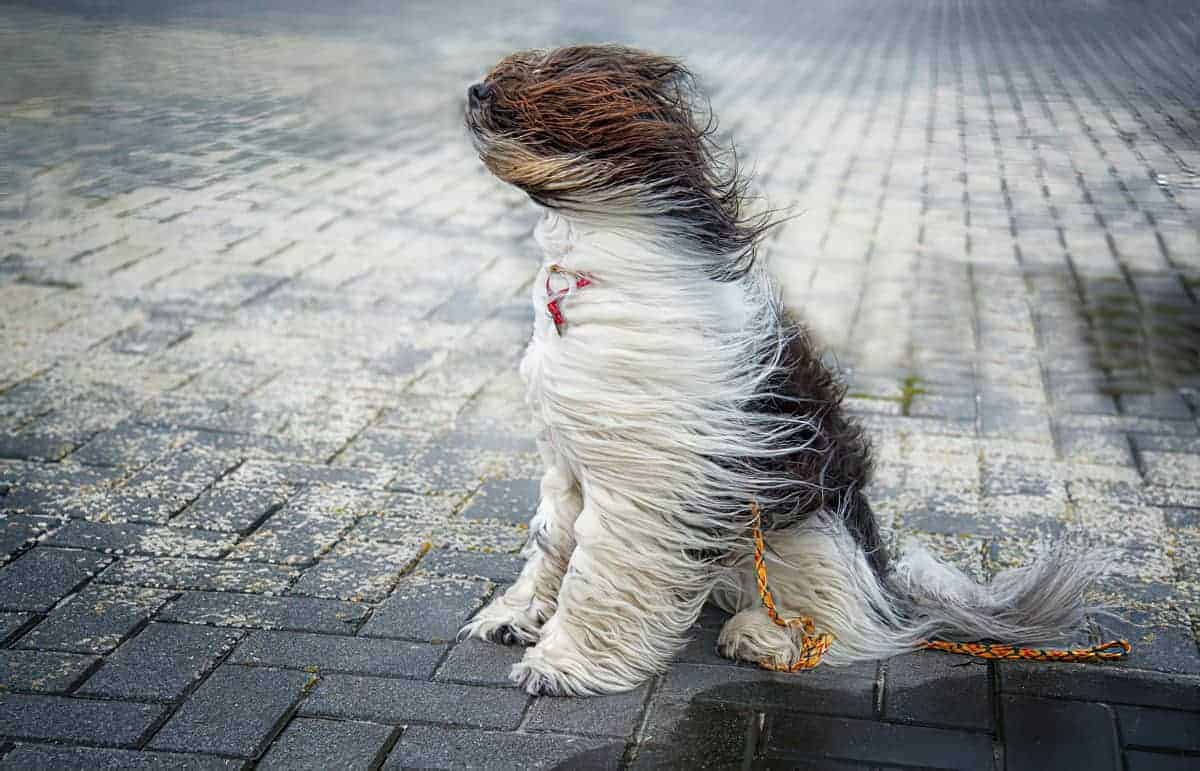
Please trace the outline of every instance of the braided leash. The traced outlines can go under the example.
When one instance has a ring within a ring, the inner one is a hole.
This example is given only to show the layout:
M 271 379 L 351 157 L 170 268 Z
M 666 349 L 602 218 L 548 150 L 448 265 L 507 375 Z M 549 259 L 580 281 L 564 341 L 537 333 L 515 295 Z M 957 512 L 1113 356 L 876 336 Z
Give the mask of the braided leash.
M 785 619 L 780 616 L 768 585 L 764 553 L 765 549 L 761 523 L 761 514 L 757 506 L 752 504 L 753 519 L 752 532 L 755 544 L 755 569 L 757 586 L 762 604 L 771 619 L 776 625 L 799 632 L 800 650 L 798 657 L 792 664 L 778 664 L 766 658 L 758 662 L 762 668 L 775 671 L 793 672 L 814 668 L 832 644 L 833 636 L 827 633 L 817 634 L 813 619 L 807 615 Z M 931 640 L 924 641 L 921 647 L 990 660 L 1020 660 L 1062 662 L 1097 662 L 1121 659 L 1132 650 L 1127 640 L 1117 639 L 1087 648 L 1075 649 L 1055 649 L 1027 648 L 1004 644 Z

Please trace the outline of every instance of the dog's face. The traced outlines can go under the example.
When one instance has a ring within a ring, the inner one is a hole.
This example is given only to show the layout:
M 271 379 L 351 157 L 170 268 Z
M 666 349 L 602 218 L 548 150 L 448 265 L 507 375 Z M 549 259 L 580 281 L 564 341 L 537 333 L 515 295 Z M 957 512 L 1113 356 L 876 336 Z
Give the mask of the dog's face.
M 484 164 L 499 178 L 528 192 L 535 200 L 553 206 L 574 202 L 612 200 L 618 187 L 624 193 L 661 189 L 695 176 L 693 183 L 703 183 L 709 159 L 703 141 L 704 129 L 696 126 L 692 111 L 692 76 L 674 59 L 615 45 L 588 45 L 514 53 L 497 64 L 482 81 L 468 88 L 467 123 Z
M 753 262 L 756 242 L 771 224 L 770 212 L 743 215 L 746 185 L 731 154 L 727 154 L 711 140 L 715 125 L 708 111 L 695 109 L 700 101 L 693 76 L 677 60 L 617 45 L 587 45 L 515 53 L 498 63 L 482 81 L 469 87 L 466 122 L 481 158 L 493 175 L 525 191 L 541 205 L 595 218 L 619 218 L 625 226 L 650 229 L 698 255 L 701 266 L 713 277 L 723 280 L 741 275 Z

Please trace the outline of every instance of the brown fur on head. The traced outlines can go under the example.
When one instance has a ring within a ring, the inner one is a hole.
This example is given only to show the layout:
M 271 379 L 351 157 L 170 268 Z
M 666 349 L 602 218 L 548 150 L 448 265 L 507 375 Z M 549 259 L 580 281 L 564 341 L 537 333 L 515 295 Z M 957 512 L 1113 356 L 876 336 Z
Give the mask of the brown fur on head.
M 685 238 L 709 254 L 733 255 L 736 266 L 743 268 L 752 259 L 754 243 L 766 225 L 765 219 L 747 218 L 741 213 L 746 183 L 712 140 L 713 121 L 696 119 L 697 95 L 692 74 L 677 60 L 618 45 L 581 45 L 548 50 L 521 51 L 501 60 L 473 90 L 466 118 L 484 164 L 499 178 L 518 187 L 545 206 L 594 215 L 616 214 L 655 218 L 667 233 Z

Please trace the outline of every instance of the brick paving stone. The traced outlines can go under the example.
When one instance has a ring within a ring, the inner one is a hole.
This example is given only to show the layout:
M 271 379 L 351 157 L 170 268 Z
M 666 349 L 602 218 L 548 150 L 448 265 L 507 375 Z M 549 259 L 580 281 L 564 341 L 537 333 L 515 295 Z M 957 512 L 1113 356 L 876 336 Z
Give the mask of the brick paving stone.
M 234 533 L 245 533 L 252 529 L 271 513 L 283 505 L 290 490 L 285 489 L 265 489 L 255 486 L 241 486 L 231 482 L 216 486 L 200 495 L 188 508 L 172 520 L 172 524 L 184 527 L 196 527 Z
M 883 717 L 889 720 L 986 731 L 994 727 L 990 696 L 991 687 L 987 664 L 981 662 L 965 661 L 959 656 L 927 651 L 894 658 L 888 661 L 884 692 Z
M 65 693 L 100 659 L 94 656 L 53 652 L 17 650 L 0 650 L 0 690 L 30 691 L 42 693 Z
M 536 731 L 629 737 L 638 725 L 649 687 L 643 686 L 629 692 L 586 699 L 543 697 L 537 699 L 532 706 L 525 724 L 526 729 Z
M 0 769 L 21 770 L 35 768 L 51 768 L 63 771 L 112 771 L 134 769 L 156 769 L 169 768 L 181 771 L 231 771 L 242 768 L 243 761 L 202 755 L 152 752 L 144 751 L 22 744 L 0 759 Z
M 12 514 L 0 518 L 0 559 L 7 558 L 31 543 L 40 535 L 59 523 L 48 518 Z
M 406 545 L 373 542 L 352 538 L 341 542 L 316 566 L 307 570 L 290 590 L 291 594 L 361 601 L 378 602 L 384 599 L 403 573 L 416 564 L 427 548 L 425 544 L 416 542 Z
M 30 620 L 34 618 L 33 614 L 24 613 L 0 612 L 0 644 L 7 642 L 9 638 L 27 625 Z
M 1154 750 L 1185 751 L 1200 754 L 1200 713 L 1122 706 L 1116 708 L 1123 745 Z
M 0 52 L 0 99 L 0 457 L 0 553 L 0 629 L 14 652 L 32 635 L 128 637 L 79 688 L 106 698 L 183 699 L 220 660 L 224 643 L 248 629 L 280 628 L 275 651 L 289 670 L 305 659 L 302 630 L 345 641 L 327 656 L 381 675 L 391 649 L 438 650 L 403 675 L 515 695 L 506 675 L 519 650 L 473 642 L 441 646 L 495 589 L 514 580 L 541 470 L 517 366 L 530 329 L 534 207 L 483 169 L 460 127 L 464 85 L 523 40 L 553 40 L 569 17 L 587 39 L 617 39 L 678 55 L 691 65 L 743 158 L 752 159 L 764 205 L 800 212 L 761 243 L 784 292 L 851 385 L 849 407 L 870 434 L 879 462 L 869 494 L 893 545 L 913 539 L 979 577 L 1030 558 L 1040 540 L 1086 531 L 1119 556 L 1100 598 L 1139 625 L 1098 624 L 1135 642 L 1129 661 L 1099 668 L 999 662 L 994 696 L 976 665 L 943 666 L 936 655 L 780 678 L 713 654 L 722 614 L 706 612 L 630 745 L 611 735 L 582 743 L 533 724 L 556 717 L 537 701 L 512 733 L 410 725 L 387 763 L 413 765 L 615 763 L 626 753 L 634 766 L 856 768 L 936 761 L 913 747 L 973 748 L 997 730 L 987 767 L 1005 759 L 1006 721 L 988 722 L 998 697 L 1039 697 L 1168 712 L 1163 725 L 1200 710 L 1197 644 L 1200 486 L 1196 332 L 1200 329 L 1200 243 L 1190 60 L 1198 21 L 1186 2 L 1065 2 L 781 4 L 681 14 L 667 2 L 646 0 L 633 23 L 590 0 L 541 5 L 515 1 L 453 13 L 433 5 L 340 14 L 208 7 L 163 15 L 135 3 L 98 21 L 71 5 L 0 4 Z M 184 591 L 148 623 L 140 611 L 106 621 L 54 608 L 104 566 L 101 550 L 126 554 L 95 583 L 118 578 L 224 591 Z M 1127 767 L 1177 767 L 1197 755 L 1129 745 Z M 773 744 L 780 719 L 831 733 L 806 748 Z M 99 768 L 200 757 L 97 750 Z M 244 589 L 377 599 L 380 606 L 314 597 L 244 594 Z M 433 548 L 393 586 L 400 561 L 425 542 Z M 1 745 L 40 758 L 77 749 Z M 135 690 L 137 656 L 146 657 L 144 690 Z M 166 51 L 183 66 L 146 68 Z M 397 71 L 422 73 L 395 89 Z M 77 547 L 87 568 L 65 564 Z
M 1126 767 L 1129 771 L 1189 771 L 1195 768 L 1195 757 L 1179 755 L 1154 753 L 1139 751 L 1130 751 L 1125 753 Z
M 158 616 L 159 620 L 230 627 L 303 631 L 331 634 L 351 634 L 367 613 L 369 607 L 353 603 L 302 597 L 274 597 L 203 592 L 186 592 L 161 610 Z
M 727 666 L 717 667 L 677 664 L 668 672 L 660 693 L 669 698 L 714 702 L 759 709 L 798 709 L 825 714 L 837 714 L 865 717 L 873 717 L 876 665 L 868 663 L 844 668 L 818 668 L 795 675 L 782 675 L 755 669 Z M 803 688 L 803 701 L 796 700 L 797 687 Z
M 432 683 L 412 680 L 333 674 L 323 677 L 311 696 L 300 706 L 303 715 L 335 717 L 389 724 L 399 724 L 411 721 L 438 722 L 489 729 L 516 729 L 529 697 L 516 689 L 499 689 L 444 683 Z
M 1121 768 L 1121 757 L 1113 713 L 1106 705 L 1012 696 L 1003 696 L 1001 700 L 1006 739 L 1005 748 L 1007 765 L 1017 768 L 1052 767 L 1077 767 L 1104 770 Z
M 1023 695 L 1052 697 L 1200 711 L 1200 678 L 1140 670 L 1094 667 L 1067 664 L 1029 663 L 998 663 L 997 669 L 1001 692 Z
M 307 564 L 327 551 L 354 525 L 357 518 L 378 512 L 388 498 L 380 494 L 344 488 L 313 488 L 297 495 L 285 507 L 273 514 L 232 553 L 234 557 L 291 564 Z
M 290 632 L 256 631 L 249 634 L 229 657 L 231 663 L 290 668 L 323 672 L 332 672 L 429 679 L 444 653 L 444 646 L 385 639 L 374 639 Z
M 233 546 L 233 539 L 226 534 L 188 528 L 166 527 L 133 523 L 107 523 L 73 520 L 54 531 L 41 542 L 48 545 L 90 549 L 107 553 L 186 557 L 218 559 Z
M 992 738 L 985 734 L 961 732 L 944 729 L 881 723 L 853 719 L 810 715 L 772 715 L 766 728 L 765 754 L 768 758 L 791 759 L 800 756 L 841 759 L 872 763 L 890 763 L 942 768 L 991 768 L 993 754 Z M 1020 765 L 1015 768 L 1037 767 Z
M 297 718 L 292 720 L 284 731 L 275 741 L 256 767 L 263 769 L 311 769 L 317 771 L 333 768 L 371 768 L 382 762 L 397 729 L 389 726 L 360 722 Z
M 152 749 L 186 752 L 202 752 L 248 758 L 257 756 L 280 728 L 294 705 L 303 695 L 312 676 L 305 673 L 281 670 L 227 666 L 216 669 L 154 736 L 147 746 Z
M 292 568 L 268 564 L 159 557 L 128 556 L 121 559 L 101 574 L 97 580 L 102 583 L 121 584 L 174 589 L 275 594 L 282 592 L 300 572 Z
M 121 702 L 97 701 L 58 696 L 0 693 L 0 725 L 5 725 L 5 732 L 10 738 L 77 742 L 110 747 L 133 747 L 163 713 L 162 706 Z
M 238 638 L 239 633 L 233 630 L 178 624 L 151 623 L 105 658 L 101 666 L 78 690 L 79 694 L 106 698 L 139 701 L 171 701 L 183 694 L 188 687 L 213 667 Z
M 518 480 L 487 480 L 472 496 L 462 512 L 462 516 L 469 518 L 499 519 L 519 523 L 527 523 L 536 511 L 540 496 L 540 484 L 538 480 L 530 479 Z
M 418 574 L 407 576 L 390 596 L 377 609 L 360 631 L 361 635 L 371 637 L 394 637 L 430 641 L 445 641 L 454 639 L 461 627 L 492 593 L 493 585 L 487 582 L 469 581 L 431 577 Z
M 474 552 L 449 549 L 436 549 L 431 551 L 421 560 L 420 567 L 422 571 L 450 577 L 482 578 L 501 584 L 508 584 L 513 582 L 519 574 L 524 562 L 520 556 L 511 554 Z
M 654 769 L 674 766 L 693 768 L 723 768 L 740 767 L 753 755 L 758 733 L 759 719 L 755 711 L 720 703 L 701 703 L 655 697 L 647 707 L 648 714 L 642 742 L 637 746 L 637 754 L 630 767 L 636 769 Z
M 109 562 L 109 558 L 89 552 L 41 547 L 30 550 L 17 559 L 0 569 L 0 607 L 13 610 L 47 611 L 61 598 L 87 580 Z
M 523 646 L 504 646 L 491 643 L 474 638 L 469 638 L 455 645 L 453 649 L 438 669 L 437 680 L 482 685 L 515 687 L 509 677 L 512 666 L 520 661 L 526 650 Z
M 92 584 L 58 606 L 20 640 L 19 646 L 47 650 L 106 653 L 114 649 L 126 636 L 143 623 L 174 595 L 168 592 L 132 587 L 101 586 Z
M 390 771 L 406 768 L 481 767 L 516 767 L 534 769 L 567 768 L 618 769 L 625 745 L 598 738 L 542 734 L 506 733 L 425 726 L 413 726 L 408 728 L 382 768 Z

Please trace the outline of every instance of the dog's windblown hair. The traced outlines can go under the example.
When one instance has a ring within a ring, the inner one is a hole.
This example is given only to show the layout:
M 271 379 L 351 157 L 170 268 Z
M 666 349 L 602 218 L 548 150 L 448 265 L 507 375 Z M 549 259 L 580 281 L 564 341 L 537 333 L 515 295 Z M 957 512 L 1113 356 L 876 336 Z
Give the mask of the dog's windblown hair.
M 676 60 L 614 45 L 520 52 L 505 59 L 468 92 L 467 123 L 482 161 L 496 176 L 526 192 L 546 212 L 535 233 L 545 255 L 532 293 L 538 320 L 522 368 L 546 469 L 522 572 L 514 585 L 470 621 L 463 632 L 499 642 L 532 645 L 512 674 L 530 692 L 592 694 L 629 690 L 669 664 L 708 599 L 734 614 L 720 634 L 719 650 L 730 657 L 787 664 L 798 654 L 798 639 L 768 618 L 755 589 L 750 532 L 753 507 L 763 513 L 772 586 L 784 615 L 808 614 L 836 640 L 826 659 L 831 665 L 915 650 L 926 637 L 1037 642 L 1052 639 L 1084 620 L 1083 592 L 1100 568 L 1092 561 L 1052 553 L 1032 567 L 1003 572 L 985 587 L 918 549 L 892 566 L 862 488 L 870 477 L 869 446 L 861 430 L 841 412 L 843 388 L 819 359 L 803 328 L 786 312 L 756 249 L 772 217 L 746 211 L 746 179 L 716 143 L 692 75 Z

